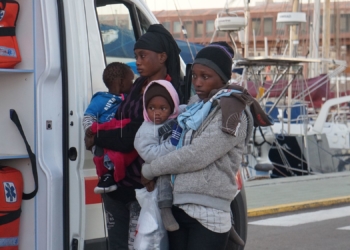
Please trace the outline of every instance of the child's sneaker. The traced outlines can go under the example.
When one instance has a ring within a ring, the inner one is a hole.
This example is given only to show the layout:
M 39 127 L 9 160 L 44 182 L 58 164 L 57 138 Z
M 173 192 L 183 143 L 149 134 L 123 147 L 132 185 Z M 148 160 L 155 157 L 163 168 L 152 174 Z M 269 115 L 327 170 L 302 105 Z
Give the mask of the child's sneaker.
M 109 174 L 102 175 L 97 185 L 94 190 L 94 193 L 100 194 L 101 193 L 106 193 L 111 192 L 117 189 L 117 186 L 114 180 L 113 175 Z

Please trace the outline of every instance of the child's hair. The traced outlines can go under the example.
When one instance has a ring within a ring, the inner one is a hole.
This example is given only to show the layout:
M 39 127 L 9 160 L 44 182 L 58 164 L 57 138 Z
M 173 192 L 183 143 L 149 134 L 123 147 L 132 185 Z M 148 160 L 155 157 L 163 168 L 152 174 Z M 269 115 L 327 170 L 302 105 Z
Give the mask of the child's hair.
M 148 87 L 146 92 L 144 93 L 145 105 L 147 107 L 150 101 L 155 97 L 160 96 L 164 98 L 168 103 L 171 109 L 171 113 L 175 112 L 174 111 L 174 102 L 170 93 L 168 89 L 162 85 L 154 81 L 151 86 Z
M 108 64 L 103 73 L 103 81 L 108 89 L 112 86 L 111 85 L 116 78 L 121 78 L 121 79 L 126 77 L 128 70 L 132 70 L 131 69 L 127 64 L 119 62 L 113 62 L 109 64 Z

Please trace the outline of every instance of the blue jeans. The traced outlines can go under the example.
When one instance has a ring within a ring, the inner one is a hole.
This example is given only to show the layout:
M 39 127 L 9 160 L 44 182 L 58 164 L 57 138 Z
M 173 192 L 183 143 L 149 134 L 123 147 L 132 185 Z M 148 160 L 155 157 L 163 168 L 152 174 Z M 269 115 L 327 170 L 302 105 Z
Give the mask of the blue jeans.
M 109 250 L 126 250 L 133 249 L 132 244 L 133 237 L 128 237 L 135 233 L 137 221 L 140 211 L 140 207 L 135 197 L 135 193 L 134 188 L 117 187 L 119 188 L 115 191 L 102 195 L 106 216 L 106 221 L 108 233 Z
M 217 233 L 210 230 L 205 227 L 201 224 L 195 219 L 191 217 L 187 214 L 181 209 L 173 205 L 172 210 L 173 214 L 176 220 L 180 224 L 180 229 L 172 232 L 168 232 L 170 249 L 171 250 L 225 250 L 229 235 L 229 232 L 225 233 Z
M 156 182 L 156 186 L 158 190 L 158 197 L 157 195 L 158 202 L 158 206 L 159 208 L 163 208 L 167 207 L 171 208 L 173 203 L 173 196 L 172 191 L 171 180 L 170 175 L 159 176 Z

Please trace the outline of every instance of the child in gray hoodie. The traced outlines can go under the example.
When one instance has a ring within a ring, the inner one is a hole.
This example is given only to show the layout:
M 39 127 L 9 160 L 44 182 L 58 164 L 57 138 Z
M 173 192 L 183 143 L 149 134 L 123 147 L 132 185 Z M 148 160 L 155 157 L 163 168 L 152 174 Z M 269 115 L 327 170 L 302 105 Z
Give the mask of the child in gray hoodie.
M 135 148 L 145 163 L 149 163 L 159 157 L 167 154 L 172 151 L 176 150 L 177 144 L 182 131 L 165 129 L 165 127 L 172 128 L 172 127 L 180 129 L 177 125 L 176 118 L 179 113 L 179 98 L 177 93 L 171 83 L 165 80 L 157 80 L 149 83 L 145 90 L 143 99 L 144 105 L 144 109 L 143 113 L 144 117 L 144 121 L 136 135 L 134 143 Z M 173 202 L 171 181 L 170 180 L 170 175 L 159 176 L 156 182 L 156 186 L 158 187 L 158 205 L 161 211 L 161 215 L 164 226 L 169 231 L 173 231 L 178 230 L 179 226 L 172 214 L 171 209 Z

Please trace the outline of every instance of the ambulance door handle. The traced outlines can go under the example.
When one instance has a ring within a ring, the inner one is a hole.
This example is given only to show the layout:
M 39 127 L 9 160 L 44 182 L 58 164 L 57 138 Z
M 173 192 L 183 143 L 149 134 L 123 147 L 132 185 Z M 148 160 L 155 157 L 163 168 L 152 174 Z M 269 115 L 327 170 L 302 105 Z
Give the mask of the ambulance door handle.
M 77 158 L 77 151 L 75 147 L 71 147 L 70 149 L 69 147 L 68 157 L 71 161 L 75 161 Z

